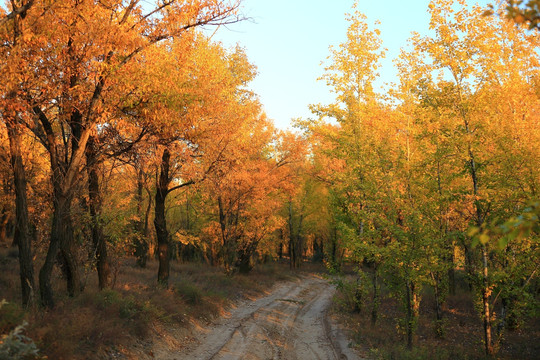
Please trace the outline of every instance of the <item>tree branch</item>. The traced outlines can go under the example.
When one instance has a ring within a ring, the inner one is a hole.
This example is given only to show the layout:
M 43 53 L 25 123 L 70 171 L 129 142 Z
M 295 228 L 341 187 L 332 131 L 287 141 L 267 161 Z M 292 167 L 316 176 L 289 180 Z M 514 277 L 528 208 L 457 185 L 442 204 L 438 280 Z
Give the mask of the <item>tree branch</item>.
M 0 19 L 0 26 L 4 24 L 18 16 L 22 17 L 23 19 L 26 15 L 27 11 L 34 5 L 35 1 L 36 0 L 29 0 L 26 4 L 18 8 L 14 7 L 12 12 L 10 13 L 2 19 Z

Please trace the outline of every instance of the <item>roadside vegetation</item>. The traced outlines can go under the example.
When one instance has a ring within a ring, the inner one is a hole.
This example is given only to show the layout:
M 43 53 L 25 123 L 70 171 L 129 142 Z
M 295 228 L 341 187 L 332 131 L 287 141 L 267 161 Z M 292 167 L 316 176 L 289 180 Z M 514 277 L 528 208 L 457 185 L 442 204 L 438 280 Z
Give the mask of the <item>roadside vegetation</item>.
M 276 282 L 295 279 L 298 273 L 290 271 L 287 263 L 263 264 L 256 266 L 250 275 L 227 275 L 220 269 L 199 263 L 173 264 L 170 288 L 166 289 L 156 284 L 157 261 L 151 259 L 145 269 L 140 269 L 133 258 L 121 259 L 114 268 L 116 274 L 111 288 L 99 292 L 96 279 L 88 277 L 84 292 L 74 299 L 66 296 L 60 298 L 54 309 L 44 312 L 39 307 L 23 308 L 20 304 L 20 295 L 17 290 L 18 273 L 15 258 L 4 249 L 0 250 L 0 283 L 4 290 L 1 296 L 10 300 L 0 308 L 0 334 L 7 334 L 21 324 L 27 323 L 22 333 L 26 337 L 22 343 L 34 344 L 39 358 L 45 356 L 49 359 L 103 359 L 118 358 L 151 359 L 155 348 L 181 349 L 193 341 L 192 327 L 205 326 L 224 314 L 237 302 L 254 300 L 270 289 Z M 54 274 L 54 286 L 59 290 L 62 285 L 61 276 L 59 272 Z M 0 359 L 13 359 L 13 356 L 3 356 L 3 344 L 0 348 Z
M 479 301 L 468 288 L 465 272 L 461 271 L 456 273 L 457 294 L 447 294 L 446 304 L 442 310 L 444 321 L 437 323 L 436 304 L 433 288 L 423 288 L 419 318 L 414 339 L 415 347 L 408 350 L 406 329 L 403 320 L 406 316 L 406 310 L 392 294 L 386 286 L 382 285 L 378 307 L 379 315 L 375 325 L 372 321 L 373 293 L 369 279 L 364 277 L 360 280 L 357 272 L 353 271 L 349 266 L 336 280 L 338 290 L 334 298 L 331 315 L 340 324 L 351 340 L 351 345 L 357 352 L 361 358 L 379 360 L 433 359 L 442 360 L 467 360 L 494 359 L 483 352 L 483 330 L 478 312 Z M 540 346 L 536 340 L 540 335 L 540 323 L 538 313 L 522 314 L 518 323 L 499 340 L 496 359 L 534 359 L 540 351 Z M 365 274 L 373 273 L 369 268 L 364 268 Z M 359 282 L 369 280 L 367 286 Z

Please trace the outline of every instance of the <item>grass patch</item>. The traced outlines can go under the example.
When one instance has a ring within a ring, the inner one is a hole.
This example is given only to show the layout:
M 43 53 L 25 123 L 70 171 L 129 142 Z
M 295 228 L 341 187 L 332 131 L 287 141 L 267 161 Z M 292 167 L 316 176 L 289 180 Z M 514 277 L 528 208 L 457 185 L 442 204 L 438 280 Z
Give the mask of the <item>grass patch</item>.
M 11 302 L 5 302 L 0 307 L 0 334 L 5 334 L 12 330 L 17 326 L 21 324 L 25 318 L 25 313 L 19 304 Z M 2 301 L 1 297 L 0 301 Z
M 177 294 L 185 300 L 188 304 L 193 305 L 199 305 L 203 303 L 203 299 L 204 295 L 202 290 L 194 284 L 186 280 L 185 280 L 175 284 L 174 289 Z
M 161 332 L 187 328 L 194 318 L 203 324 L 218 316 L 235 301 L 247 298 L 252 299 L 263 294 L 277 281 L 289 280 L 295 277 L 286 264 L 267 264 L 255 267 L 249 275 L 226 275 L 221 268 L 214 268 L 198 263 L 171 263 L 170 288 L 166 289 L 157 285 L 157 261 L 149 261 L 145 270 L 137 267 L 134 259 L 119 259 L 114 288 L 99 291 L 95 273 L 89 273 L 86 282 L 85 292 L 74 298 L 65 296 L 65 285 L 57 268 L 53 273 L 53 287 L 55 291 L 56 307 L 46 311 L 36 308 L 25 310 L 20 307 L 20 290 L 17 259 L 7 256 L 7 251 L 0 251 L 0 292 L 10 304 L 0 309 L 0 334 L 5 334 L 25 320 L 29 322 L 25 334 L 34 340 L 41 353 L 51 359 L 74 359 L 151 358 L 150 352 L 157 327 Z

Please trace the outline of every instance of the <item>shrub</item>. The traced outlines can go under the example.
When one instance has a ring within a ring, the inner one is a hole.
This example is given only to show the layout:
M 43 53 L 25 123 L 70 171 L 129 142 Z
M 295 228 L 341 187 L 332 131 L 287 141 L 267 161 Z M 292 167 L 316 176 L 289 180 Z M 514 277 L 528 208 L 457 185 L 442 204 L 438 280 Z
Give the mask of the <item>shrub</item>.
M 335 300 L 341 308 L 347 311 L 356 312 L 362 312 L 362 310 L 368 294 L 367 282 L 368 280 L 366 275 L 360 271 L 357 278 L 354 280 L 346 280 L 339 277 L 335 282 L 340 296 Z
M 175 285 L 175 292 L 179 295 L 189 304 L 194 305 L 198 305 L 202 303 L 203 299 L 203 294 L 200 288 L 192 283 L 186 281 L 182 281 Z
M 0 335 L 0 360 L 12 360 L 36 358 L 38 357 L 39 350 L 32 339 L 23 335 L 25 328 L 28 324 L 25 320 L 21 324 L 16 327 L 6 335 Z M 1 308 L 8 304 L 4 299 L 0 304 L 0 308 Z
M 12 329 L 16 326 L 22 323 L 25 315 L 23 309 L 19 305 L 2 300 L 0 303 L 0 333 L 5 333 Z

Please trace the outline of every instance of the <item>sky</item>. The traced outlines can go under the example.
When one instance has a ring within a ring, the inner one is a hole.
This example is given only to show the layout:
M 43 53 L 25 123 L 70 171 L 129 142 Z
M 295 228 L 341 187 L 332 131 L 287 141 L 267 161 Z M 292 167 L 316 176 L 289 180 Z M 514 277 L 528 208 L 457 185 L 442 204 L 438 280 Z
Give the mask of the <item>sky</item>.
M 317 103 L 327 104 L 332 102 L 334 98 L 324 81 L 316 81 L 324 72 L 324 66 L 320 63 L 326 60 L 331 45 L 337 46 L 345 40 L 348 23 L 345 19 L 345 13 L 351 12 L 354 0 L 243 0 L 242 14 L 252 19 L 217 29 L 213 36 L 213 40 L 220 41 L 227 47 L 233 47 L 237 44 L 245 48 L 248 58 L 258 69 L 258 75 L 251 85 L 251 89 L 258 94 L 268 116 L 282 129 L 289 128 L 291 118 L 307 118 L 312 116 L 307 106 Z M 358 0 L 358 10 L 366 15 L 371 29 L 376 19 L 382 23 L 376 27 L 380 28 L 384 47 L 388 49 L 386 58 L 382 60 L 381 83 L 395 82 L 395 73 L 392 60 L 398 56 L 401 47 L 405 46 L 412 31 L 428 34 L 429 17 L 427 12 L 429 0 Z M 478 4 L 485 6 L 490 0 L 480 0 Z

